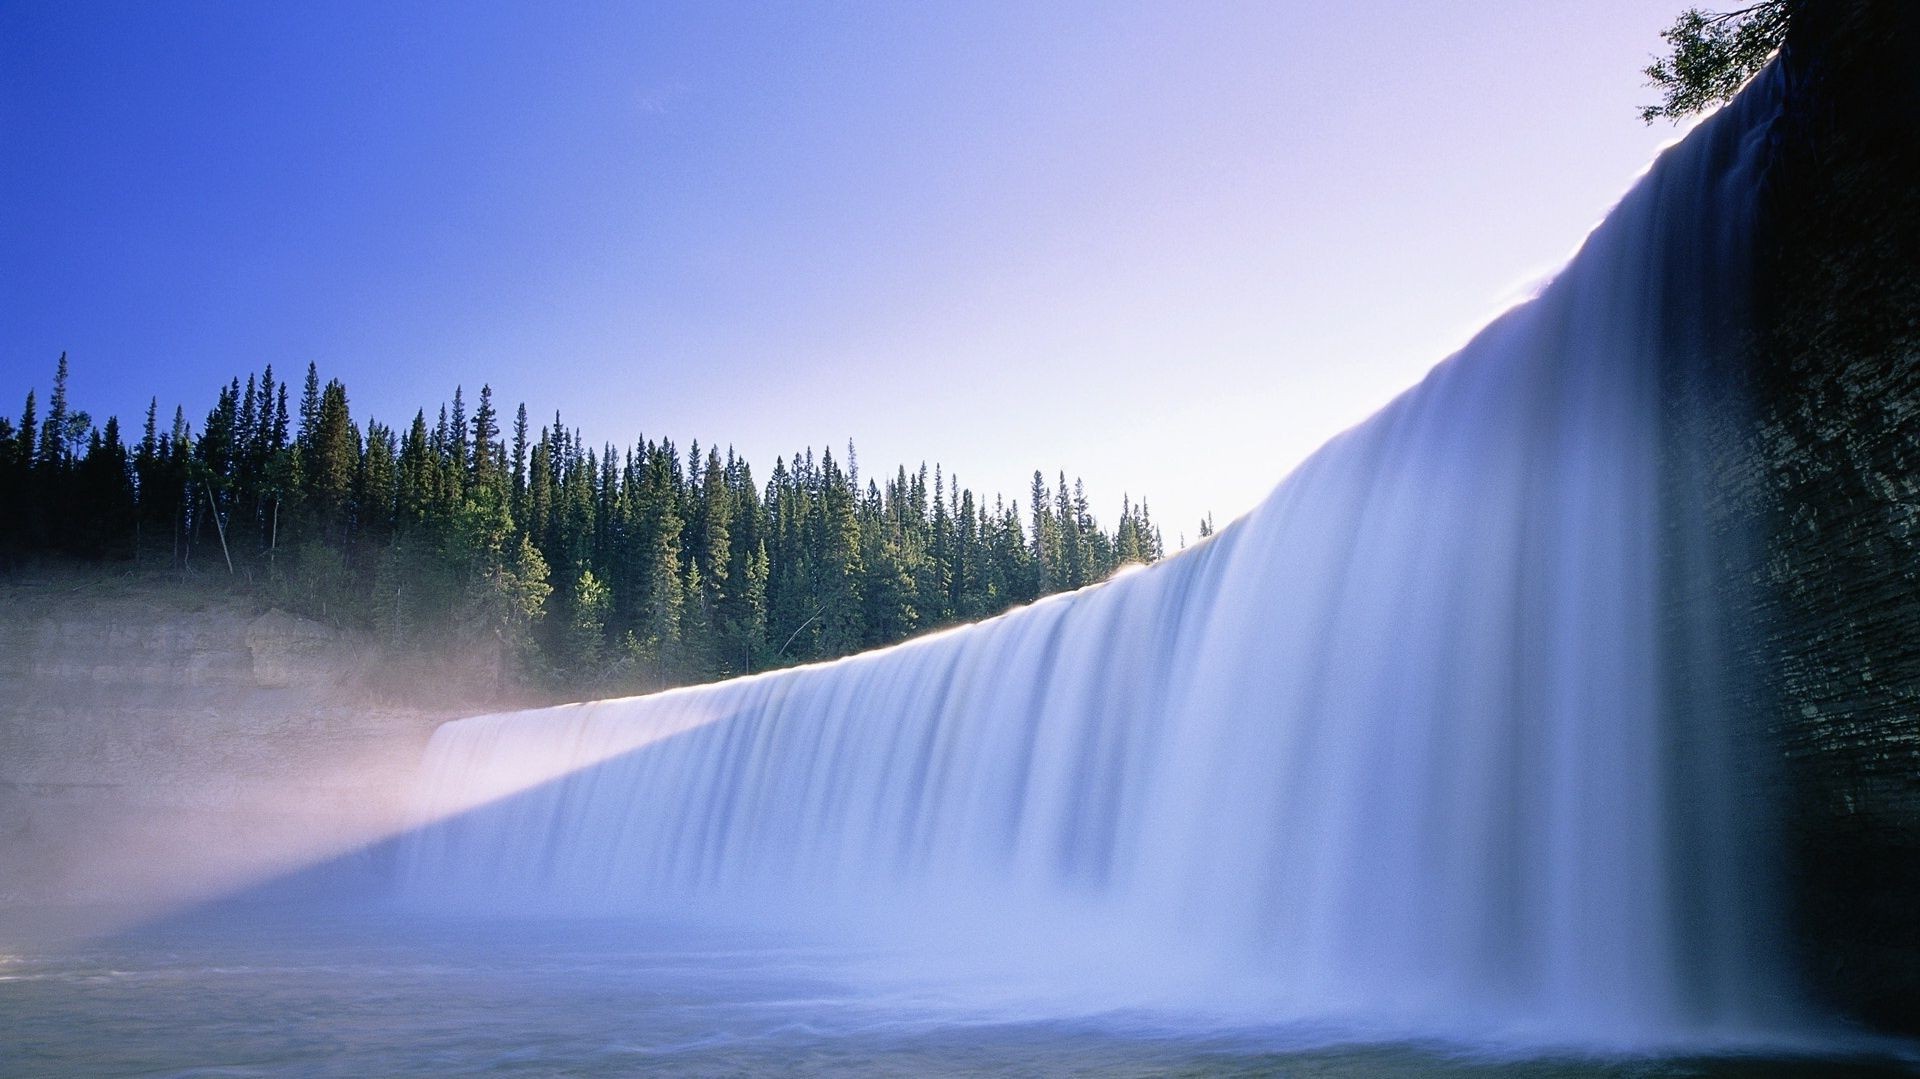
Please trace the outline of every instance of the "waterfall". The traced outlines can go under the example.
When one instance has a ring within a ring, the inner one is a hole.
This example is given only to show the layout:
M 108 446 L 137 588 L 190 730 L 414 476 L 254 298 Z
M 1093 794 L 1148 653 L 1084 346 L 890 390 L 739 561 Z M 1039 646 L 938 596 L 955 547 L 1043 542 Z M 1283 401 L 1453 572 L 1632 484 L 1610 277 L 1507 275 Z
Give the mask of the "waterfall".
M 1684 672 L 1675 650 L 1724 634 L 1711 613 L 1679 603 L 1718 563 L 1673 448 L 1678 384 L 1726 362 L 1746 323 L 1750 237 L 1780 76 L 1772 70 L 1656 160 L 1556 278 L 1371 418 L 1327 443 L 1242 520 L 1162 563 L 992 619 L 847 659 L 646 696 L 463 719 L 433 736 L 418 801 L 422 824 L 400 847 L 401 892 L 410 904 L 813 926 L 823 932 L 923 942 L 961 965 L 1026 972 L 1115 1007 L 1222 1010 L 1412 1034 L 1481 1031 L 1563 1043 L 1689 1042 L 1769 1026 L 1793 1007 L 1759 854 L 1762 812 L 1742 787 L 1737 714 L 1716 678 Z

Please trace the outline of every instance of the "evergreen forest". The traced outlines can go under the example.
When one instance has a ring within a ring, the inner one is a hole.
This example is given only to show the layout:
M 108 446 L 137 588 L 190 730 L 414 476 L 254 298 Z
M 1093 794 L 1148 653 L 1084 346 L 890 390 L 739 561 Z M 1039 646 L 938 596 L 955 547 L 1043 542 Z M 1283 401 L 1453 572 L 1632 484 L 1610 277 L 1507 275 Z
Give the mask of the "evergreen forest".
M 485 385 L 470 403 L 460 389 L 431 417 L 422 409 L 402 429 L 352 416 L 346 387 L 309 365 L 297 391 L 271 369 L 226 384 L 196 428 L 181 407 L 164 419 L 155 399 L 137 436 L 110 419 L 100 425 L 67 400 L 68 359 L 61 355 L 45 405 L 30 391 L 18 417 L 0 417 L 0 566 L 15 567 L 55 557 L 209 578 L 335 625 L 365 629 L 396 650 L 450 644 L 482 649 L 501 679 L 598 691 L 644 691 L 846 655 L 1096 582 L 1127 564 L 1157 561 L 1165 547 L 1145 501 L 1125 500 L 1113 531 L 1096 522 L 1081 483 L 1035 471 L 1026 503 L 978 496 L 938 467 L 863 475 L 850 443 L 843 459 L 809 448 L 776 460 L 764 483 L 732 449 L 638 438 L 629 446 L 590 445 L 558 416 L 534 426 L 523 404 L 507 419 Z

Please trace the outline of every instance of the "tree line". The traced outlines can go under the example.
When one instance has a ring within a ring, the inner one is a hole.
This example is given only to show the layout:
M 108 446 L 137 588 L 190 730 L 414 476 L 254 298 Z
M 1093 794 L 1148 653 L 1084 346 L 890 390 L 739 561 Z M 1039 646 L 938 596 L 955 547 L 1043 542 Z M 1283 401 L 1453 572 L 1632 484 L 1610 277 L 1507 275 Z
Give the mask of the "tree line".
M 136 439 L 111 418 L 99 426 L 67 400 L 68 359 L 61 355 L 44 412 L 31 391 L 18 418 L 0 417 L 0 560 L 11 566 L 47 554 L 211 572 L 302 612 L 373 631 L 395 648 L 451 643 L 491 649 L 499 676 L 601 688 L 654 689 L 849 654 L 1101 580 L 1123 565 L 1160 559 L 1165 545 L 1144 501 L 1125 500 L 1113 531 L 1097 523 L 1080 482 L 1034 473 L 1027 503 L 980 497 L 938 466 L 863 477 L 850 443 L 842 460 L 811 448 L 777 459 L 763 486 L 744 457 L 694 442 L 683 452 L 670 438 L 591 446 L 558 415 L 534 428 L 522 404 L 506 422 L 485 385 L 471 406 L 459 388 L 431 421 L 422 409 L 403 430 L 352 417 L 346 387 L 309 365 L 297 394 L 271 368 L 227 384 L 196 429 L 180 407 L 163 423 L 156 398 Z

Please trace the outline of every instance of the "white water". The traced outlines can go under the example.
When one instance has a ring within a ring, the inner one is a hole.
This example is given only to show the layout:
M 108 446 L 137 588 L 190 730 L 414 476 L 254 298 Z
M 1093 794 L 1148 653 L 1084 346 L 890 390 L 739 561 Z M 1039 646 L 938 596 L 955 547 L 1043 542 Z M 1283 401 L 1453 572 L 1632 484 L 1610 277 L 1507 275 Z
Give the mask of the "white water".
M 1676 681 L 1673 642 L 1714 637 L 1718 627 L 1675 625 L 1676 566 L 1705 565 L 1670 458 L 1664 392 L 1676 375 L 1716 360 L 1741 324 L 1758 164 L 1779 91 L 1771 74 L 1657 161 L 1543 294 L 1501 317 L 1421 384 L 1315 454 L 1253 512 L 1199 547 L 1145 570 L 979 624 L 847 660 L 658 695 L 459 720 L 434 736 L 420 800 L 424 827 L 403 841 L 403 889 L 412 903 L 802 925 L 842 940 L 919 946 L 888 975 L 986 986 L 1030 1015 L 1120 1006 L 1398 1035 L 1496 1036 L 1553 1044 L 1699 1045 L 1778 1028 L 1793 1017 L 1791 986 L 1776 963 L 1764 875 L 1750 872 L 1758 814 L 1740 789 L 1728 713 L 1711 679 Z

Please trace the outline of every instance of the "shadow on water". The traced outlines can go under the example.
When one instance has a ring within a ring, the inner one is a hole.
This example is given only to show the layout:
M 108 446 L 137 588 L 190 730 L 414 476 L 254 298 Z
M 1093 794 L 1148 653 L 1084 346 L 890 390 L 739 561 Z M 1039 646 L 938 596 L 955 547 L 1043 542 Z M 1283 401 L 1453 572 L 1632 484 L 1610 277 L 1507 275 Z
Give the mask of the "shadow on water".
M 546 1075 L 680 1074 L 1226 1076 L 1871 1077 L 1914 1074 L 1910 1059 L 1876 1055 L 1624 1057 L 1518 1055 L 1440 1043 L 1366 1042 L 1349 1034 L 1303 1027 L 1259 1031 L 1172 1028 L 1151 1017 L 1124 1013 L 1019 1021 L 944 1012 L 935 1002 L 873 994 L 829 947 L 751 931 L 688 930 L 619 920 L 437 915 L 398 902 L 409 844 L 438 829 L 485 826 L 537 807 L 563 786 L 621 774 L 641 756 L 675 751 L 664 739 L 446 818 L 116 932 L 66 944 L 55 954 L 4 957 L 0 983 L 0 1075 Z
M 636 762 L 648 756 L 672 752 L 676 742 L 696 735 L 702 727 L 724 724 L 739 717 L 731 714 L 718 716 L 697 727 L 666 734 L 637 747 L 574 770 L 560 772 L 512 792 L 444 817 L 417 821 L 405 829 L 318 862 L 288 870 L 224 894 L 207 898 L 141 921 L 124 931 L 129 934 L 221 923 L 243 917 L 271 917 L 279 913 L 333 914 L 376 913 L 388 919 L 401 916 L 396 908 L 403 884 L 403 861 L 410 846 L 443 833 L 487 827 L 563 796 L 566 789 L 595 783 L 630 770 Z M 414 909 L 413 916 L 425 917 L 424 911 Z

